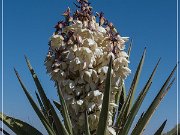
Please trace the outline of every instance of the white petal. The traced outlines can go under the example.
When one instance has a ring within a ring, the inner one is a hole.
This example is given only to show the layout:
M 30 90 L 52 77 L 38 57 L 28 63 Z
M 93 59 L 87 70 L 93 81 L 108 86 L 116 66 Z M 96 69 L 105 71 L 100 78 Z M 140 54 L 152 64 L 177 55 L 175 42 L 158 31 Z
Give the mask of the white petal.
M 54 49 L 58 48 L 64 44 L 63 42 L 64 38 L 60 35 L 54 35 L 51 37 L 51 40 L 50 44 L 52 48 L 53 49 Z
M 108 127 L 108 131 L 109 131 L 111 135 L 116 135 L 116 134 L 115 130 L 111 127 Z
M 110 103 L 110 107 L 111 106 L 115 108 L 119 107 L 118 106 L 118 105 L 114 103 Z
M 93 110 L 95 107 L 96 106 L 95 103 L 91 102 L 92 103 L 88 103 L 88 110 L 89 112 L 93 111 Z
M 102 33 L 106 33 L 105 27 L 104 29 L 102 26 L 99 26 L 97 29 L 98 31 Z
M 96 48 L 94 54 L 95 56 L 99 58 L 99 57 L 103 55 L 103 50 L 100 48 Z
M 98 90 L 94 90 L 96 91 L 93 91 L 94 96 L 98 96 L 102 94 L 103 93 Z
M 121 37 L 125 42 L 129 41 L 129 37 Z
M 92 77 L 92 70 L 88 70 L 90 71 L 85 71 L 83 77 L 85 81 L 90 82 L 91 82 L 92 79 L 91 75 Z
M 79 100 L 78 99 L 77 104 L 81 106 L 82 105 L 84 101 L 83 100 Z

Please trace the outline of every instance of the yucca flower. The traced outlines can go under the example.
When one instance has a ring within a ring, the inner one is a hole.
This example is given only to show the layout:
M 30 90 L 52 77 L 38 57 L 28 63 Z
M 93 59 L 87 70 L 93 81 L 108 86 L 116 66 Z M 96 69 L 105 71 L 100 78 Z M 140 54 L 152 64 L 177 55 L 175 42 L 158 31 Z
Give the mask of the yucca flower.
M 113 24 L 108 22 L 103 16 L 103 13 L 97 13 L 97 17 L 92 13 L 92 9 L 87 1 L 80 0 L 82 1 L 78 1 L 80 10 L 78 10 L 71 16 L 70 8 L 63 14 L 65 17 L 65 21 L 61 21 L 55 26 L 56 30 L 50 39 L 49 46 L 49 51 L 45 61 L 47 71 L 51 76 L 54 81 L 59 83 L 60 87 L 69 110 L 74 129 L 77 134 L 81 134 L 83 132 L 82 128 L 84 124 L 84 111 L 88 110 L 87 111 L 89 116 L 89 125 L 91 131 L 96 131 L 97 127 L 103 99 L 104 91 L 105 81 L 108 69 L 108 64 L 111 56 L 113 60 L 112 77 L 112 88 L 110 104 L 109 117 L 108 125 L 112 127 L 112 118 L 114 110 L 118 105 L 115 102 L 115 96 L 125 79 L 131 71 L 128 67 L 128 55 L 124 50 L 126 41 L 128 41 L 128 37 L 121 37 L 115 28 Z M 99 22 L 95 21 L 99 18 Z M 110 129 L 111 133 L 113 131 Z
M 25 57 L 27 64 L 29 70 L 36 86 L 37 91 L 35 92 L 38 104 L 32 98 L 16 69 L 14 69 L 17 78 L 28 100 L 47 132 L 44 134 L 55 135 L 129 135 L 142 135 L 147 125 L 158 106 L 171 87 L 175 80 L 173 77 L 177 67 L 177 63 L 147 109 L 139 118 L 134 128 L 132 129 L 133 122 L 151 86 L 155 74 L 160 61 L 160 58 L 158 61 L 141 91 L 136 99 L 134 98 L 143 66 L 146 54 L 146 50 L 145 48 L 135 72 L 132 82 L 128 91 L 126 90 L 125 81 L 126 78 L 131 71 L 128 66 L 129 62 L 129 58 L 131 51 L 132 43 L 131 41 L 127 53 L 125 51 L 125 43 L 130 39 L 127 37 L 121 37 L 115 28 L 113 24 L 104 17 L 104 12 L 93 14 L 92 9 L 88 0 L 77 0 L 78 4 L 75 4 L 78 9 L 72 14 L 69 7 L 63 14 L 65 21 L 59 21 L 55 27 L 56 30 L 51 37 L 49 43 L 49 50 L 45 62 L 46 68 L 55 84 L 59 101 L 53 100 L 56 110 L 47 95 L 27 57 Z M 13 131 L 16 135 L 43 135 L 44 133 L 33 126 L 19 119 L 0 113 L 0 120 Z M 166 119 L 153 135 L 159 135 L 162 133 L 167 121 Z M 0 129 L 4 134 L 8 135 L 8 132 L 0 128 Z

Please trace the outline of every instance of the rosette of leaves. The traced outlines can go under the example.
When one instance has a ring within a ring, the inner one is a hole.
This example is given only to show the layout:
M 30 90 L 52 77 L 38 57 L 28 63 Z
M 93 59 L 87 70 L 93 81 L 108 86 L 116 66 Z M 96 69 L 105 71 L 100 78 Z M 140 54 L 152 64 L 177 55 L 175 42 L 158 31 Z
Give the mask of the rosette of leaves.
M 15 70 L 16 75 L 24 92 L 33 108 L 44 126 L 49 135 L 125 135 L 129 134 L 134 135 L 141 135 L 156 109 L 172 85 L 175 79 L 172 78 L 177 66 L 175 66 L 149 107 L 142 115 L 130 134 L 130 129 L 134 120 L 145 97 L 150 88 L 154 76 L 160 60 L 158 61 L 138 97 L 134 100 L 134 95 L 138 84 L 146 53 L 146 48 L 144 51 L 131 84 L 129 91 L 126 92 L 124 80 L 130 72 L 128 66 L 131 49 L 131 44 L 127 53 L 124 50 L 125 46 L 124 45 L 128 38 L 124 38 L 119 35 L 112 23 L 110 23 L 104 18 L 103 13 L 97 13 L 96 17 L 92 13 L 92 8 L 87 0 L 77 0 L 78 4 L 74 4 L 79 8 L 72 16 L 69 9 L 63 14 L 65 17 L 65 21 L 61 21 L 55 26 L 56 30 L 49 42 L 49 51 L 45 61 L 47 71 L 51 76 L 56 85 L 55 85 L 59 97 L 59 101 L 52 101 L 58 110 L 56 110 L 51 102 L 46 95 L 44 90 L 37 76 L 28 59 L 26 58 L 27 64 L 34 81 L 37 88 L 36 96 L 39 104 L 35 103 L 21 79 L 17 71 Z M 19 135 L 42 135 L 42 133 L 32 126 L 25 122 L 1 113 L 0 118 L 12 131 Z M 155 135 L 159 135 L 161 134 L 166 123 L 166 120 L 155 133 Z M 2 128 L 2 132 L 7 133 Z M 98 18 L 98 24 L 95 19 Z

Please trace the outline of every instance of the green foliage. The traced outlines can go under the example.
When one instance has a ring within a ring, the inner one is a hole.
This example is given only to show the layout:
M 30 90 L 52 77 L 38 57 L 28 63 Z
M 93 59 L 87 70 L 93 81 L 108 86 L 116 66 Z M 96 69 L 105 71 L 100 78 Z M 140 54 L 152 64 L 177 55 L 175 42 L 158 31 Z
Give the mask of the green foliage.
M 85 111 L 85 135 L 91 135 L 90 132 L 88 118 L 87 111 Z
M 130 128 L 136 115 L 137 115 L 137 111 L 138 112 L 141 105 L 151 85 L 152 81 L 153 78 L 158 65 L 160 61 L 161 60 L 159 60 L 154 69 L 149 79 L 143 89 L 139 95 L 132 108 L 127 118 L 127 120 L 123 128 L 121 133 L 119 134 L 123 135 L 127 135 Z
M 134 94 L 136 90 L 137 85 L 139 81 L 139 79 L 141 72 L 145 57 L 146 51 L 146 49 L 145 49 L 142 56 L 137 69 L 133 80 L 131 84 L 131 86 L 127 97 L 125 103 L 124 103 L 120 112 L 118 115 L 117 120 L 115 125 L 117 128 L 120 127 L 118 132 L 121 132 L 122 129 L 121 129 L 124 125 L 126 121 L 128 115 L 134 99 Z
M 136 125 L 136 126 L 132 132 L 132 135 L 141 135 L 144 130 L 145 127 L 149 121 L 156 109 L 166 94 L 172 85 L 175 79 L 173 79 L 171 83 L 168 85 L 169 82 L 177 67 L 176 65 L 173 70 L 162 87 L 161 88 L 159 92 L 156 96 L 151 104 L 147 110 L 144 114 L 141 120 L 140 124 Z
M 50 124 L 46 118 L 43 114 L 41 110 L 39 109 L 37 105 L 34 101 L 30 95 L 28 91 L 21 80 L 21 79 L 17 71 L 14 69 L 15 73 L 22 88 L 32 107 L 38 116 L 44 126 L 49 134 L 52 135 L 55 133 L 53 129 Z
M 58 82 L 57 85 L 57 91 L 58 93 L 61 106 L 62 115 L 64 119 L 64 122 L 65 126 L 71 135 L 72 134 L 73 134 L 71 121 L 70 118 L 66 104 L 65 99 L 64 101 L 63 95 L 59 87 Z
M 108 121 L 109 107 L 110 98 L 111 86 L 111 78 L 112 62 L 112 56 L 109 63 L 109 65 L 106 81 L 104 95 L 103 101 L 102 108 L 100 115 L 98 126 L 97 131 L 97 135 L 106 135 L 107 133 L 107 125 Z
M 47 97 L 43 88 L 37 76 L 28 59 L 25 57 L 29 69 L 35 84 L 37 88 L 36 97 L 38 101 L 40 108 L 38 106 L 30 95 L 27 89 L 21 79 L 17 71 L 15 70 L 16 75 L 21 86 L 24 92 L 32 107 L 38 116 L 47 131 L 48 135 L 75 135 L 73 132 L 73 128 L 67 106 L 62 93 L 59 87 L 58 83 L 56 83 L 57 91 L 59 97 L 59 101 L 53 101 L 54 104 L 63 118 L 64 122 L 58 117 L 58 115 L 50 101 Z M 137 98 L 134 103 L 134 96 L 141 72 L 145 57 L 146 50 L 145 50 L 140 61 L 136 72 L 129 91 L 128 95 L 126 95 L 125 85 L 123 84 L 117 96 L 116 103 L 119 104 L 123 104 L 119 108 L 115 110 L 114 117 L 115 126 L 113 127 L 116 131 L 117 135 L 125 135 L 129 134 L 129 132 L 135 117 L 137 114 L 150 88 L 154 76 L 160 61 L 158 61 L 149 78 L 147 82 Z M 171 87 L 175 79 L 171 79 L 178 65 L 176 65 L 162 87 L 161 88 L 149 107 L 146 112 L 142 113 L 142 114 L 137 123 L 131 134 L 132 135 L 141 135 L 153 114 L 162 100 L 165 96 Z M 103 102 L 99 122 L 96 133 L 98 135 L 107 135 L 107 124 L 109 112 L 109 107 L 111 87 L 111 77 L 112 61 L 111 57 L 109 64 L 108 72 L 106 80 Z M 14 132 L 19 135 L 27 135 L 30 133 L 34 135 L 39 135 L 43 134 L 32 126 L 22 121 L 5 115 L 1 113 L 0 120 L 10 128 Z M 85 110 L 84 119 L 85 120 L 84 131 L 85 135 L 90 135 L 88 115 Z M 166 120 L 160 127 L 155 134 L 156 135 L 161 134 L 166 122 Z M 130 54 L 131 46 L 127 54 L 131 55 Z M 115 119 L 116 112 L 118 115 L 117 119 Z
M 166 119 L 155 133 L 154 135 L 162 135 L 163 130 L 166 124 L 167 120 Z
M 12 131 L 18 135 L 33 135 L 31 134 L 36 135 L 43 135 L 42 133 L 37 130 L 37 129 L 26 123 L 18 119 L 13 118 L 1 113 L 0 114 L 0 118 L 1 122 L 3 119 L 4 124 L 8 126 Z M 6 134 L 9 134 L 5 131 L 2 131 Z

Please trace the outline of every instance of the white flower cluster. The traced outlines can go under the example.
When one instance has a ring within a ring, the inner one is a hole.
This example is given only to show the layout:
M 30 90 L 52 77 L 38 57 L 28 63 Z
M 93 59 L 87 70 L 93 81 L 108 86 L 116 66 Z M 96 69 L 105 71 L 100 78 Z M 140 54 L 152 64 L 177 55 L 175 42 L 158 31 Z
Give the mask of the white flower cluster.
M 125 37 L 122 37 L 118 34 L 116 37 L 116 42 L 114 43 L 110 40 L 109 31 L 109 27 L 105 28 L 99 25 L 96 21 L 95 17 L 93 15 L 91 23 L 83 22 L 78 20 L 74 20 L 72 25 L 66 26 L 61 32 L 67 35 L 71 34 L 70 38 L 66 41 L 66 36 L 63 36 L 63 34 L 53 34 L 50 40 L 50 50 L 46 58 L 45 64 L 47 69 L 47 72 L 51 74 L 52 80 L 57 81 L 59 84 L 67 105 L 71 118 L 74 128 L 77 129 L 76 134 L 81 134 L 84 124 L 84 112 L 87 111 L 88 113 L 89 123 L 91 132 L 95 131 L 97 128 L 99 117 L 102 105 L 105 82 L 106 76 L 108 69 L 108 65 L 111 55 L 113 59 L 112 80 L 112 87 L 110 107 L 109 113 L 109 129 L 110 134 L 115 134 L 114 130 L 110 126 L 112 126 L 112 115 L 115 107 L 119 106 L 115 104 L 115 95 L 123 82 L 123 81 L 131 71 L 128 67 L 128 55 L 123 51 L 125 48 L 125 42 L 129 39 Z M 115 27 L 112 31 L 116 31 Z M 91 29 L 89 29 L 89 24 L 90 26 Z

